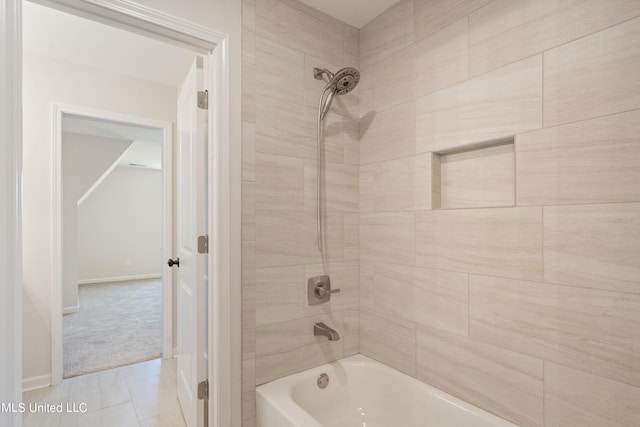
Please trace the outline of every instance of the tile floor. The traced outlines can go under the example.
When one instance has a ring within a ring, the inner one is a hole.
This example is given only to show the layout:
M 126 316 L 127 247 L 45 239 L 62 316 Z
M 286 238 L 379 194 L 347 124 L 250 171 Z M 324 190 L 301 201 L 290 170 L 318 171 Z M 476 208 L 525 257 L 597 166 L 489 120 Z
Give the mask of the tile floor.
M 166 360 L 156 359 L 140 363 L 67 379 L 58 386 L 24 393 L 23 398 L 26 408 L 23 418 L 23 427 L 186 427 L 176 395 L 176 359 Z M 57 409 L 62 404 L 63 413 L 51 412 L 31 412 L 30 408 L 38 404 L 52 406 Z M 72 412 L 84 408 L 82 404 L 86 404 L 86 412 Z

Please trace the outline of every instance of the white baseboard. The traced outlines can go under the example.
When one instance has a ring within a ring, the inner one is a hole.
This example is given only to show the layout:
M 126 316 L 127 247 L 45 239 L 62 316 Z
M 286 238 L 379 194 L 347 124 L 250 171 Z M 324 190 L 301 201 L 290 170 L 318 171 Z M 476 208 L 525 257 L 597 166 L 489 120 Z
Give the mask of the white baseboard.
M 100 283 L 115 282 L 137 280 L 149 279 L 162 278 L 161 274 L 148 274 L 144 275 L 140 275 L 124 276 L 116 277 L 100 278 L 79 280 L 78 283 L 79 285 L 84 284 L 95 284 Z
M 69 314 L 79 312 L 80 308 L 79 305 L 74 305 L 76 306 L 64 307 L 63 310 L 63 314 Z
M 22 385 L 23 392 L 27 392 L 48 387 L 51 386 L 52 383 L 50 374 L 43 375 L 24 379 L 23 378 Z

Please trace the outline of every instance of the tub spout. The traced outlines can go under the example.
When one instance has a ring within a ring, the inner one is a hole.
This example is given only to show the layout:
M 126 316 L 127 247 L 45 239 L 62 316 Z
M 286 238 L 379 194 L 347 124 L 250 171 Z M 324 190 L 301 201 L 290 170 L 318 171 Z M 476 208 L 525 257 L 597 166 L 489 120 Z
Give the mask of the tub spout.
M 340 339 L 339 333 L 333 329 L 328 326 L 322 322 L 319 322 L 314 325 L 314 336 L 325 336 L 331 341 L 336 341 Z

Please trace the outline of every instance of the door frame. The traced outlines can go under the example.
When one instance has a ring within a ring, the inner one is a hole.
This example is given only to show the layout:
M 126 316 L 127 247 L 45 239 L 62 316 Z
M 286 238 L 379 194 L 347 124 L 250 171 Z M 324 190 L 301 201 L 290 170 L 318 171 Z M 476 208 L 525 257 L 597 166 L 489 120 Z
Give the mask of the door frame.
M 38 3 L 131 31 L 185 46 L 207 55 L 210 67 L 204 72 L 209 92 L 208 129 L 208 207 L 209 251 L 207 262 L 209 274 L 208 311 L 208 375 L 210 380 L 208 407 L 210 427 L 236 427 L 241 425 L 241 291 L 240 282 L 241 143 L 240 92 L 239 78 L 241 74 L 239 18 L 232 23 L 232 36 L 128 0 L 30 0 Z M 7 144 L 0 152 L 7 155 L 0 162 L 6 172 L 1 181 L 0 196 L 7 199 L 7 209 L 12 215 L 2 216 L 7 229 L 21 230 L 21 198 L 22 142 L 21 121 L 22 99 L 22 27 L 21 0 L 0 0 L 0 57 L 2 65 L 0 84 L 2 113 L 0 135 Z M 12 267 L 0 272 L 2 279 L 7 279 L 10 299 L 0 301 L 0 308 L 12 316 L 12 322 L 0 325 L 2 338 L 14 345 L 12 353 L 0 359 L 2 373 L 7 370 L 15 372 L 0 390 L 1 397 L 21 396 L 17 379 L 22 371 L 22 269 L 22 246 L 19 234 L 0 244 L 0 253 L 10 253 L 3 263 Z M 22 425 L 19 413 L 10 417 L 12 427 Z
M 83 107 L 54 103 L 53 107 L 52 142 L 52 203 L 54 207 L 52 211 L 52 267 L 53 265 L 51 334 L 52 349 L 51 353 L 52 385 L 60 384 L 63 378 L 63 238 L 63 205 L 62 201 L 63 189 L 63 119 L 66 114 L 156 128 L 162 130 L 162 235 L 162 258 L 159 262 L 171 258 L 173 253 L 172 176 L 173 152 L 172 123 Z M 163 284 L 162 289 L 163 298 L 162 357 L 166 359 L 173 357 L 173 271 L 163 267 L 161 274 Z

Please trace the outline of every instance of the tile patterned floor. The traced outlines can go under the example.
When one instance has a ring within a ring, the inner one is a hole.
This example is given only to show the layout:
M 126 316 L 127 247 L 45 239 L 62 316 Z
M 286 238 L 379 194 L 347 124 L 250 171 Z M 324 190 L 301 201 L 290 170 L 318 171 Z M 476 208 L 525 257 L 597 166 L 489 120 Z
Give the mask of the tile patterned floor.
M 186 427 L 176 396 L 176 359 L 166 360 L 156 359 L 145 362 L 72 378 L 65 380 L 58 386 L 24 393 L 23 398 L 26 408 L 23 418 L 23 427 Z M 57 409 L 62 408 L 62 413 L 50 411 L 44 412 L 30 411 L 38 406 Z M 84 408 L 86 404 L 86 411 L 76 413 Z

